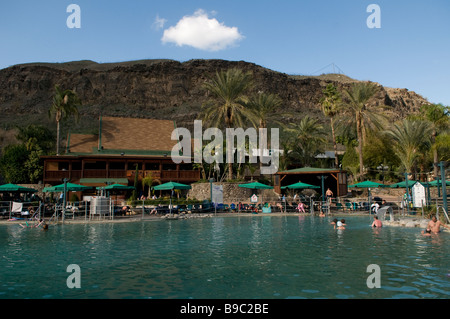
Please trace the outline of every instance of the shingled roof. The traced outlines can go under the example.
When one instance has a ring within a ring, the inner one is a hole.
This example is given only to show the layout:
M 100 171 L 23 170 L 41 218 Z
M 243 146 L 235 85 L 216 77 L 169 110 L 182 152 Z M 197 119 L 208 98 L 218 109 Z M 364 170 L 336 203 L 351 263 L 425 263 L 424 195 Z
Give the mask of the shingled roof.
M 144 119 L 113 117 L 101 117 L 99 125 L 101 128 L 100 134 L 95 135 L 77 134 L 72 134 L 68 136 L 67 143 L 67 150 L 72 154 L 119 154 L 124 153 L 124 155 L 162 155 L 165 153 L 170 153 L 177 141 L 171 139 L 172 132 L 176 127 L 174 121 L 169 120 Z

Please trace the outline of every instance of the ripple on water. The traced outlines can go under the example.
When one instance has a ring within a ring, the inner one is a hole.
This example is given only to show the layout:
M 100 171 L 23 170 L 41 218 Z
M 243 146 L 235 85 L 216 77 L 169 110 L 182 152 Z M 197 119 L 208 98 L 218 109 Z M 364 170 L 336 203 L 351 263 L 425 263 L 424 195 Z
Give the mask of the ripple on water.
M 42 298 L 195 298 L 288 298 L 449 298 L 448 271 L 450 248 L 438 241 L 424 243 L 412 230 L 386 227 L 376 234 L 367 225 L 367 217 L 347 217 L 347 230 L 338 234 L 326 221 L 311 217 L 300 218 L 292 216 L 252 216 L 203 219 L 169 223 L 165 222 L 55 226 L 51 232 L 22 231 L 6 226 L 0 232 L 0 255 L 4 264 L 0 276 L 0 298 L 26 298 L 33 295 Z M 67 265 L 72 263 L 80 265 L 82 277 L 82 291 L 66 288 Z M 380 265 L 382 289 L 366 288 L 367 266 L 373 263 Z M 44 283 L 35 278 L 46 278 Z

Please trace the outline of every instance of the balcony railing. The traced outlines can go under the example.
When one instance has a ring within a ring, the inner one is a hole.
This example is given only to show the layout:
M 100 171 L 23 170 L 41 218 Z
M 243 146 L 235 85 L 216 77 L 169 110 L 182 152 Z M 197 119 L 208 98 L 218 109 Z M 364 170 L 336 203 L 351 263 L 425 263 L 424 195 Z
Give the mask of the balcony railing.
M 68 170 L 54 171 L 45 171 L 44 178 L 45 181 L 59 181 L 64 178 L 69 178 L 72 180 L 83 178 L 127 178 L 132 182 L 134 179 L 135 171 L 119 170 L 110 170 L 108 171 L 100 169 L 85 169 L 84 171 L 78 170 L 66 171 Z M 144 177 L 151 176 L 155 179 L 160 179 L 161 181 L 180 180 L 191 181 L 200 179 L 200 171 L 196 170 L 188 171 L 178 170 L 164 171 L 141 171 L 138 173 L 140 178 Z

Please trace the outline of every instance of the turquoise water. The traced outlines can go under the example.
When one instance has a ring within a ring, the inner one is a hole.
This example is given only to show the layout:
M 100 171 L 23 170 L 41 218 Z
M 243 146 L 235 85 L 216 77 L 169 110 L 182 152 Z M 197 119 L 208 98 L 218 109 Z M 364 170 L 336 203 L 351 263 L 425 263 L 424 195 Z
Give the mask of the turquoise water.
M 369 228 L 369 217 L 346 217 L 347 229 L 338 231 L 333 229 L 328 218 L 288 216 L 270 216 L 254 215 L 246 217 L 223 217 L 199 219 L 108 224 L 66 225 L 53 226 L 47 231 L 36 229 L 22 229 L 17 225 L 0 226 L 0 298 L 155 298 L 193 298 L 197 299 L 260 298 L 276 299 L 280 298 L 450 298 L 450 235 L 445 232 L 433 237 L 423 237 L 418 229 L 386 227 L 380 230 Z M 368 289 L 366 282 L 368 276 L 367 267 L 371 264 L 379 264 L 381 272 L 381 288 Z M 66 267 L 76 263 L 80 268 L 81 288 L 67 288 L 66 280 L 70 274 Z

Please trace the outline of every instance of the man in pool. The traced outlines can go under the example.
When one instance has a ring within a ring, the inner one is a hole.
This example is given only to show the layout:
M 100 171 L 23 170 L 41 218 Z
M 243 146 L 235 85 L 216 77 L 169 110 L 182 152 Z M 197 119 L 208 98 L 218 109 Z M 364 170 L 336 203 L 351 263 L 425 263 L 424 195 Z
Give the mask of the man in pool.
M 432 233 L 436 234 L 440 232 L 440 228 L 441 226 L 446 228 L 450 229 L 450 226 L 443 224 L 439 221 L 437 219 L 434 215 L 428 224 L 427 229 L 430 229 Z
M 378 218 L 376 215 L 372 218 L 374 218 L 374 220 L 371 226 L 373 227 L 380 228 L 382 227 L 382 223 Z

